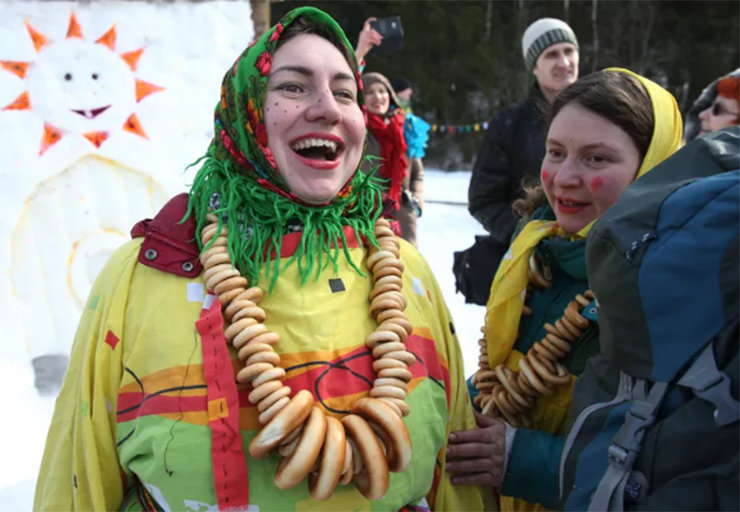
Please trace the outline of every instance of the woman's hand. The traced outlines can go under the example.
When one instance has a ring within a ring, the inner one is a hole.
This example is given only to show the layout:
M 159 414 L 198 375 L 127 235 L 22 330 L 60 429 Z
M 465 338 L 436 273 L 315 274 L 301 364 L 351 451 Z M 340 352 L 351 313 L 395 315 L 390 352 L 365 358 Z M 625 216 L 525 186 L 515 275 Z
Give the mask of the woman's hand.
M 372 17 L 365 21 L 363 29 L 359 35 L 357 47 L 355 51 L 358 62 L 362 62 L 372 48 L 381 44 L 383 39 L 380 33 L 371 27 L 371 22 L 376 20 L 376 18 Z
M 462 474 L 452 478 L 452 483 L 456 485 L 484 485 L 498 487 L 503 480 L 503 473 L 505 461 L 506 428 L 503 421 L 475 412 L 475 417 L 478 428 L 474 430 L 457 431 L 450 434 L 446 455 L 446 471 Z

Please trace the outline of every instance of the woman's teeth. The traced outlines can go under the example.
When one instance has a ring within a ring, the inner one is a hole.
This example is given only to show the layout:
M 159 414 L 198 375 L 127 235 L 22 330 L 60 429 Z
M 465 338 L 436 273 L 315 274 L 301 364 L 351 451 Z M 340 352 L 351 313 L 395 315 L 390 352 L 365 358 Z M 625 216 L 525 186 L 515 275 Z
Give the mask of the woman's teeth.
M 338 144 L 333 141 L 322 139 L 310 138 L 308 139 L 304 139 L 294 143 L 291 147 L 294 151 L 303 150 L 313 148 L 325 147 L 329 149 L 331 153 L 336 153 L 338 149 Z

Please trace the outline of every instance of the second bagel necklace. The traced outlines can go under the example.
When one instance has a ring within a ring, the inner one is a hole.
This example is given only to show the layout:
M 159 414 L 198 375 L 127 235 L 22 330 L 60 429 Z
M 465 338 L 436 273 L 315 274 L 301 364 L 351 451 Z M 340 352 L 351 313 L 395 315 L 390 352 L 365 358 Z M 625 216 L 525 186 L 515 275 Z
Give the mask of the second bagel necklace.
M 406 350 L 405 342 L 413 329 L 404 312 L 407 302 L 402 292 L 404 263 L 400 260 L 400 245 L 385 219 L 377 219 L 374 230 L 379 247 L 370 246 L 367 266 L 375 284 L 370 295 L 370 313 L 379 324 L 365 342 L 372 352 L 373 368 L 377 375 L 368 398 L 362 398 L 353 405 L 351 413 L 340 420 L 326 416 L 322 409 L 314 405 L 313 394 L 303 389 L 290 398 L 291 389 L 281 383 L 287 372 L 280 366 L 280 355 L 273 349 L 279 342 L 279 335 L 265 327 L 266 312 L 257 305 L 263 293 L 259 287 L 249 287 L 248 280 L 233 266 L 228 247 L 228 227 L 220 223 L 217 216 L 209 213 L 200 237 L 206 249 L 200 258 L 205 270 L 204 277 L 208 290 L 219 298 L 226 323 L 225 338 L 238 352 L 238 358 L 246 364 L 237 376 L 238 382 L 251 384 L 253 389 L 248 398 L 257 408 L 262 429 L 249 446 L 251 457 L 262 459 L 277 449 L 281 457 L 274 480 L 277 487 L 284 490 L 294 487 L 308 477 L 309 490 L 313 499 L 326 500 L 332 495 L 337 485 L 353 482 L 367 499 L 376 500 L 386 495 L 389 483 L 389 472 L 402 472 L 411 461 L 411 440 L 402 418 L 411 412 L 405 400 L 412 374 L 408 369 L 415 361 L 414 355 Z
M 572 377 L 560 360 L 566 357 L 571 349 L 571 344 L 578 340 L 591 323 L 581 314 L 584 308 L 590 304 L 595 297 L 589 289 L 582 294 L 576 295 L 575 299 L 569 302 L 562 316 L 552 324 L 547 322 L 544 326 L 548 334 L 541 340 L 535 343 L 518 362 L 519 371 L 512 370 L 504 364 L 499 364 L 494 368 L 489 367 L 488 346 L 485 334 L 479 341 L 480 352 L 479 369 L 473 377 L 472 383 L 480 393 L 475 399 L 475 403 L 489 416 L 495 407 L 513 427 L 532 427 L 530 415 L 539 396 L 555 394 L 556 388 L 570 382 Z M 525 292 L 522 316 L 528 316 L 533 313 L 526 303 L 535 288 L 552 288 L 552 273 L 548 267 L 542 267 L 536 254 L 532 254 L 529 261 L 528 284 Z

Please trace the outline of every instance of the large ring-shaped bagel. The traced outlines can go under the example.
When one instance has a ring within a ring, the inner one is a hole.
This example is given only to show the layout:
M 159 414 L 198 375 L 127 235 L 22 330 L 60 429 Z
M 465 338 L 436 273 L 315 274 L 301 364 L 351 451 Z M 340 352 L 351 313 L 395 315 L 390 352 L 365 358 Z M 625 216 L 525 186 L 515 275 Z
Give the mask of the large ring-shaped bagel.
M 372 355 L 375 360 L 381 359 L 385 355 L 394 352 L 401 351 L 405 351 L 406 347 L 404 344 L 399 341 L 392 342 L 388 342 L 377 344 L 372 350 Z
M 399 409 L 401 416 L 405 417 L 410 414 L 410 407 L 405 401 L 390 397 L 381 397 L 377 399 L 386 403 Z
M 398 387 L 406 392 L 408 391 L 408 383 L 399 379 L 391 378 L 376 378 L 373 384 L 375 387 L 390 386 Z
M 569 341 L 576 342 L 581 333 L 572 331 L 570 330 L 575 327 L 570 324 L 570 328 L 564 323 L 567 321 L 563 316 L 556 321 L 555 326 L 558 330 L 558 335 L 565 338 Z
M 290 400 L 286 395 L 274 403 L 268 408 L 260 414 L 258 419 L 261 425 L 266 424 L 288 404 Z
M 261 459 L 265 457 L 280 443 L 297 428 L 301 425 L 311 412 L 314 401 L 313 395 L 308 390 L 301 390 L 290 400 L 289 404 L 282 409 L 255 437 L 249 445 L 249 452 L 252 457 L 256 459 Z
M 380 333 L 385 332 L 391 332 L 397 334 L 401 342 L 405 343 L 409 335 L 404 326 L 399 323 L 390 320 L 385 322 L 384 322 L 379 325 L 376 332 Z
M 262 400 L 279 389 L 284 387 L 281 381 L 277 380 L 273 380 L 265 383 L 260 386 L 254 388 L 252 392 L 248 396 L 250 403 L 256 405 Z
M 267 332 L 267 329 L 265 325 L 258 322 L 257 324 L 244 328 L 241 332 L 234 337 L 232 341 L 232 345 L 237 349 L 239 349 L 245 344 L 260 334 Z M 250 320 L 250 318 L 246 318 L 242 320 Z
M 224 319 L 228 322 L 232 323 L 236 320 L 232 320 L 234 315 L 242 309 L 245 308 L 256 306 L 254 302 L 246 300 L 232 300 L 225 308 L 223 312 Z
M 382 284 L 376 283 L 374 287 L 369 296 L 370 300 L 372 300 L 377 296 L 383 293 L 394 291 L 401 291 L 401 286 L 391 283 Z
M 260 413 L 264 412 L 274 404 L 281 399 L 290 395 L 291 389 L 287 386 L 281 386 L 280 388 L 271 393 L 265 397 L 258 403 L 257 408 Z M 273 382 L 280 382 L 278 381 L 270 381 Z M 261 422 L 263 424 L 267 422 Z
M 303 424 L 302 424 L 297 428 L 290 434 L 281 442 L 281 446 L 286 445 L 290 443 L 296 439 L 302 434 L 303 430 Z
M 279 365 L 281 360 L 279 355 L 271 350 L 269 351 L 262 351 L 254 354 L 249 357 L 246 362 L 246 366 L 258 363 L 269 363 L 275 366 Z
M 370 311 L 371 315 L 375 315 L 379 312 L 384 310 L 395 309 L 399 309 L 399 305 L 395 299 L 385 298 L 380 298 L 384 296 L 379 296 L 372 301 Z
M 263 372 L 255 378 L 253 382 L 253 386 L 256 387 L 266 382 L 274 380 L 281 380 L 285 377 L 286 373 L 283 368 L 275 367 Z
M 205 269 L 210 269 L 223 263 L 219 263 L 223 259 L 219 256 L 224 254 L 228 255 L 228 247 L 213 247 L 206 252 L 201 254 L 200 259 L 202 264 Z
M 402 260 L 395 258 L 384 258 L 376 263 L 373 269 L 374 276 L 385 277 L 382 271 L 388 268 L 394 268 L 402 273 L 405 268 L 405 266 Z
M 564 354 L 558 356 L 562 358 L 571 350 L 571 344 L 567 341 L 556 335 L 548 333 L 543 340 L 543 345 L 545 340 L 556 347 L 558 349 L 557 354 Z
M 243 346 L 239 351 L 238 354 L 239 359 L 243 361 L 248 361 L 249 357 L 255 354 L 262 352 L 270 352 L 274 353 L 272 346 L 264 343 L 256 343 L 252 341 Z
M 237 321 L 241 318 L 253 318 L 260 322 L 264 322 L 266 317 L 265 311 L 258 306 L 254 305 L 250 307 L 244 307 L 237 312 L 233 317 L 233 321 Z
M 269 331 L 263 333 L 256 336 L 251 340 L 250 339 L 250 344 L 255 343 L 262 343 L 275 346 L 280 340 L 279 334 L 273 331 Z
M 240 275 L 231 277 L 215 284 L 213 290 L 213 294 L 220 296 L 225 293 L 237 289 L 245 289 L 248 284 L 248 280 Z
M 249 365 L 239 371 L 238 378 L 240 382 L 249 382 L 262 373 L 274 368 L 275 368 L 273 364 L 262 362 L 264 363 L 257 363 Z
M 400 369 L 404 369 L 404 370 L 408 368 L 404 362 L 393 359 L 384 358 L 379 360 L 374 361 L 372 365 L 373 370 L 377 373 L 385 369 L 393 369 L 391 368 Z
M 409 336 L 413 330 L 413 326 L 402 311 L 386 310 L 378 314 L 377 320 L 380 325 L 394 324 L 398 325 L 404 329 Z M 396 312 L 401 314 L 396 316 L 390 316 L 391 313 L 395 314 Z
M 381 401 L 368 398 L 362 398 L 355 403 L 351 412 L 380 427 L 380 434 L 387 449 L 387 460 L 389 470 L 393 472 L 401 472 L 410 464 L 412 452 L 411 440 L 407 428 L 399 416 L 386 404 Z
M 257 304 L 261 299 L 263 295 L 262 289 L 256 286 L 248 288 L 237 297 L 236 300 L 249 300 Z
M 321 454 L 319 470 L 317 475 L 309 474 L 308 487 L 312 498 L 316 500 L 326 500 L 331 496 L 339 482 L 346 460 L 346 435 L 343 425 L 338 419 L 331 417 L 326 417 L 326 431 Z
M 389 484 L 388 464 L 383 454 L 382 448 L 372 429 L 364 419 L 359 416 L 352 414 L 344 417 L 341 422 L 345 428 L 347 437 L 353 441 L 357 447 L 361 456 L 365 471 L 354 475 L 353 480 L 361 494 L 369 500 L 381 499 L 387 492 Z
M 287 490 L 298 484 L 309 474 L 321 451 L 327 427 L 326 418 L 322 410 L 316 407 L 312 407 L 308 420 L 305 424 L 304 431 L 294 452 L 284 465 L 277 470 L 274 477 L 275 485 L 282 490 Z
M 222 307 L 227 305 L 245 291 L 245 288 L 238 287 L 223 293 L 217 296 Z
M 354 474 L 353 467 L 353 451 L 349 440 L 345 439 L 345 459 L 342 471 L 342 475 L 339 482 L 339 485 L 346 485 L 350 483 Z M 346 431 L 345 436 L 346 438 Z
M 530 384 L 538 391 L 544 395 L 553 395 L 554 391 L 541 381 L 534 370 L 531 367 L 525 357 L 519 360 L 519 367 L 526 376 Z
M 578 328 L 585 329 L 589 327 L 590 323 L 588 320 L 581 315 L 578 305 L 578 302 L 572 300 L 568 305 L 565 311 L 565 314 L 570 321 Z
M 402 277 L 403 275 L 402 271 L 398 268 L 394 266 L 386 266 L 381 269 L 376 268 L 374 272 L 373 271 L 373 276 L 376 281 L 383 277 L 389 276 L 393 276 Z
M 257 320 L 250 318 L 244 318 L 239 321 L 230 325 L 225 329 L 224 335 L 227 341 L 231 341 L 240 333 L 246 328 L 257 324 Z
M 390 352 L 384 355 L 384 358 L 396 359 L 405 363 L 409 367 L 413 365 L 416 361 L 415 357 L 410 351 L 403 350 L 396 351 Z
M 380 378 L 397 378 L 409 382 L 413 377 L 412 373 L 408 370 L 403 368 L 390 368 L 381 370 L 376 374 Z
M 378 330 L 369 335 L 366 340 L 366 344 L 371 350 L 375 348 L 379 343 L 390 342 L 400 342 L 401 340 L 397 333 L 393 332 L 389 330 Z
M 213 291 L 216 285 L 225 280 L 232 277 L 242 277 L 238 270 L 228 265 L 219 265 L 208 270 L 204 274 L 204 280 L 206 281 L 207 289 Z
M 206 259 L 208 263 L 207 267 L 204 265 L 208 270 L 216 265 L 227 264 L 231 267 L 231 259 L 227 251 L 222 251 L 224 252 L 209 253 Z
M 407 392 L 397 387 L 393 386 L 379 386 L 381 387 L 374 386 L 370 391 L 369 395 L 374 398 L 385 397 L 398 398 L 396 399 L 402 400 L 406 398 Z

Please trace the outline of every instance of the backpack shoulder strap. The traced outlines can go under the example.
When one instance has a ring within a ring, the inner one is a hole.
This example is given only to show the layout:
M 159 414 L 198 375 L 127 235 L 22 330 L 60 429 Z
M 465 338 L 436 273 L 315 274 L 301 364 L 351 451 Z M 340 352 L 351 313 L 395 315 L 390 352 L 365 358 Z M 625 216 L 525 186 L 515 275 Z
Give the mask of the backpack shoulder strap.
M 657 412 L 667 392 L 669 387 L 667 382 L 655 382 L 647 394 L 647 382 L 641 379 L 636 379 L 633 391 L 633 402 L 625 417 L 625 422 L 614 437 L 607 451 L 609 466 L 595 491 L 589 507 L 589 511 L 607 511 L 624 509 L 624 495 L 634 463 L 642 448 L 642 442 L 647 428 L 654 423 Z
M 720 427 L 725 426 L 740 420 L 740 402 L 733 398 L 730 389 L 731 382 L 727 375 L 718 369 L 716 362 L 712 342 L 703 351 L 679 381 L 677 385 L 690 388 L 697 397 L 713 404 L 715 408 L 714 415 L 715 423 Z

